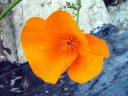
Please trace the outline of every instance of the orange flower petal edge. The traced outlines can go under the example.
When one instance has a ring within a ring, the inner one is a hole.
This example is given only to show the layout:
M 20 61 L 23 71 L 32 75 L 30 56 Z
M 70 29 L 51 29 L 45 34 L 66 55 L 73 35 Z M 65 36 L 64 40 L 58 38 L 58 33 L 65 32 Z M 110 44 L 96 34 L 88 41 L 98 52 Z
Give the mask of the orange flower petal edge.
M 68 70 L 68 74 L 71 79 L 72 80 L 76 82 L 78 82 L 82 84 L 87 82 L 91 80 L 100 74 L 100 73 L 102 69 L 103 61 L 103 56 L 96 55 L 91 53 L 87 53 L 83 55 L 79 55 L 76 60 L 72 63 Z
M 102 40 L 95 37 L 91 35 L 87 34 L 86 35 L 80 30 L 72 16 L 67 12 L 66 11 L 58 10 L 52 14 L 45 20 L 39 17 L 33 17 L 28 20 L 25 25 L 22 31 L 21 38 L 22 47 L 25 55 L 34 74 L 46 82 L 50 83 L 55 84 L 63 73 L 68 69 L 68 73 L 70 78 L 74 81 L 80 83 L 84 83 L 88 81 L 97 76 L 100 72 L 102 68 L 103 62 L 104 57 L 108 57 L 109 53 L 106 43 Z
M 102 70 L 103 64 L 103 59 L 108 57 L 109 56 L 109 52 L 106 42 L 102 39 L 100 39 L 90 34 L 85 34 L 85 38 L 87 38 L 88 44 L 87 50 L 88 49 L 86 52 L 80 52 L 76 59 L 75 60 L 70 66 L 68 70 L 68 74 L 71 79 L 76 82 L 78 82 L 82 84 L 87 82 L 98 76 Z
M 100 39 L 90 34 L 85 34 L 86 39 L 87 37 L 88 42 L 88 46 L 92 51 L 94 54 L 100 55 L 105 57 L 106 58 L 110 57 L 109 56 L 109 50 L 105 41 L 106 40 Z

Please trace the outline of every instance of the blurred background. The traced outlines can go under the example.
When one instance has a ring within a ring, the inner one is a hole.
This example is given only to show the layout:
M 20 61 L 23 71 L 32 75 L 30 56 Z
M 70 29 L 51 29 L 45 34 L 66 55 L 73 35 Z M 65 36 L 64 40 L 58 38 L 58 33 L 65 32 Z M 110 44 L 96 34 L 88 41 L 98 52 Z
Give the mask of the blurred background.
M 65 10 L 71 13 L 75 20 L 76 17 L 76 10 L 68 7 L 66 3 L 67 2 L 76 6 L 77 0 L 21 0 L 21 2 L 12 9 L 0 22 L 0 96 L 128 96 L 128 57 L 128 4 L 128 0 L 81 0 L 81 6 L 79 20 L 79 26 L 84 32 L 96 35 L 97 37 L 105 39 L 109 47 L 111 53 L 109 58 L 105 59 L 103 71 L 101 73 L 98 77 L 84 84 L 79 84 L 71 81 L 67 75 L 67 73 L 63 74 L 60 79 L 55 85 L 49 84 L 44 82 L 33 74 L 28 64 L 21 47 L 20 39 L 21 31 L 27 19 L 34 16 L 39 16 L 43 18 L 47 18 L 50 14 L 59 9 Z M 0 14 L 10 3 L 14 0 L 0 0 Z

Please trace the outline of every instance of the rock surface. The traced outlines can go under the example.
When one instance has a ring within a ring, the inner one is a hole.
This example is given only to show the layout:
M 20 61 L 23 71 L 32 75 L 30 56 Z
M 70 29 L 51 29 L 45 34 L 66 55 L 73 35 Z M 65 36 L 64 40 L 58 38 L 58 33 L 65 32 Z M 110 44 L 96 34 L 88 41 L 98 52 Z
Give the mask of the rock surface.
M 128 0 L 115 0 L 118 1 L 124 1 L 122 3 L 117 5 L 118 6 L 110 6 L 108 7 L 108 11 L 110 15 L 111 21 L 112 19 L 112 24 L 114 24 L 117 28 L 119 31 L 123 30 L 128 27 Z
M 101 33 L 96 34 L 96 36 L 103 37 L 107 42 L 108 43 L 111 54 L 111 55 L 108 60 L 107 58 L 105 61 L 104 67 L 102 73 L 96 78 L 90 82 L 87 83 L 83 85 L 78 85 L 78 88 L 76 92 L 75 90 L 74 96 L 127 96 L 128 92 L 128 81 L 127 83 L 128 75 L 128 41 L 128 37 L 127 39 L 128 33 L 128 29 L 123 31 L 115 33 L 111 32 L 113 31 L 108 31 L 111 33 L 99 34 Z
M 30 0 L 32 1 L 26 0 L 22 0 L 5 18 L 1 21 L 0 22 L 0 34 L 3 42 L 1 43 L 3 47 L 11 51 L 9 52 L 6 50 L 3 52 L 6 58 L 7 59 L 11 62 L 23 63 L 27 61 L 26 60 L 24 56 L 23 51 L 21 47 L 20 38 L 20 33 L 22 29 L 24 24 L 25 24 L 26 20 L 33 16 L 39 16 L 45 18 L 46 18 L 53 12 L 58 9 L 61 9 L 69 11 L 74 17 L 75 18 L 76 11 L 72 9 L 67 8 L 66 5 L 66 1 L 76 4 L 76 0 Z M 82 30 L 89 33 L 92 29 L 105 23 L 110 23 L 111 21 L 109 17 L 108 13 L 104 4 L 102 0 L 82 0 L 82 7 L 80 13 L 80 17 L 79 24 Z M 1 1 L 1 5 L 4 9 L 11 0 L 0 0 Z
M 128 92 L 128 65 L 128 29 L 121 32 L 118 32 L 114 31 L 114 27 L 109 24 L 97 29 L 98 30 L 102 31 L 95 34 L 95 35 L 105 39 L 106 40 L 110 50 L 111 54 L 111 56 L 107 59 L 105 61 L 104 67 L 102 73 L 96 78 L 85 84 L 78 84 L 71 81 L 68 77 L 66 73 L 63 75 L 56 85 L 52 85 L 47 83 L 45 83 L 34 75 L 31 70 L 28 64 L 27 63 L 22 65 L 15 64 L 11 64 L 8 62 L 4 62 L 0 63 L 0 96 L 127 96 Z

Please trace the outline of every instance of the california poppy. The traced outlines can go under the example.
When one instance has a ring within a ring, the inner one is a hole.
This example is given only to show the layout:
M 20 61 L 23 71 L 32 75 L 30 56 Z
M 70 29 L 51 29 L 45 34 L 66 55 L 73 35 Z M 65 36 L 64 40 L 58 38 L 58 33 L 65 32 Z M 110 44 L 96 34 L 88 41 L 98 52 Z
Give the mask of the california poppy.
M 103 59 L 108 57 L 109 55 L 109 51 L 107 45 L 104 40 L 98 38 L 90 34 L 86 34 L 82 32 L 75 22 L 75 21 L 71 15 L 67 12 L 66 11 L 58 10 L 49 16 L 46 20 L 39 17 L 33 17 L 28 20 L 25 25 L 22 31 L 21 38 L 22 48 L 31 68 L 35 75 L 47 82 L 54 84 L 58 81 L 59 77 L 67 70 L 68 70 L 68 74 L 71 79 L 76 82 L 80 83 L 84 83 L 90 80 L 99 75 L 102 69 L 103 63 Z

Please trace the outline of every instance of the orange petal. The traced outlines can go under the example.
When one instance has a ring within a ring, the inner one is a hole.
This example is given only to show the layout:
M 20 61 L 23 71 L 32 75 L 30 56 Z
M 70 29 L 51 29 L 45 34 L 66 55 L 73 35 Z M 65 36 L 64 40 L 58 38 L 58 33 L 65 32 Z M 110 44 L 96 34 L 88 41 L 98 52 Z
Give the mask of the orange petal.
M 73 64 L 72 63 L 75 59 L 77 55 L 78 54 L 71 54 L 69 55 L 65 55 L 61 56 L 57 57 L 59 56 L 55 57 L 45 58 L 47 61 L 46 60 L 47 64 L 47 65 L 41 68 L 42 70 L 42 74 L 41 72 L 40 78 L 42 78 L 45 82 L 49 82 L 50 83 L 55 84 L 63 73 L 63 72 L 67 70 L 67 68 L 71 65 L 69 64 Z
M 100 74 L 101 70 L 102 70 L 103 62 L 103 57 L 101 56 L 95 55 L 90 53 L 86 53 L 86 54 L 79 56 L 77 58 L 72 64 L 69 68 L 68 71 L 69 77 L 74 81 L 80 83 L 85 83 L 91 80 Z
M 41 67 L 39 67 L 42 61 L 43 57 L 41 53 L 42 53 L 42 50 L 39 50 L 44 47 L 44 38 L 41 37 L 45 36 L 43 34 L 43 29 L 45 21 L 45 20 L 42 19 L 38 17 L 32 17 L 34 18 L 30 18 L 25 25 L 22 31 L 21 38 L 22 47 L 25 55 L 30 65 L 30 68 L 31 66 L 33 72 L 39 77 L 40 72 L 39 68 Z
M 63 45 L 62 43 L 68 40 L 74 40 L 74 43 L 79 43 L 80 47 L 75 49 L 79 51 L 80 50 L 82 49 L 83 50 L 86 48 L 82 46 L 87 46 L 87 41 L 84 35 L 79 28 L 75 22 L 75 21 L 71 15 L 67 12 L 65 11 L 59 10 L 50 15 L 46 21 L 45 28 L 46 33 L 45 38 L 47 38 L 47 41 L 46 46 L 50 48 L 47 50 L 47 54 L 50 54 L 50 57 L 45 58 L 45 62 L 47 59 L 48 58 L 53 58 L 49 61 L 53 62 L 57 60 L 58 63 L 53 64 L 46 68 L 45 71 L 42 71 L 42 78 L 43 76 L 45 81 L 55 83 L 58 77 L 64 72 L 65 72 L 72 62 L 75 60 L 77 54 L 76 50 L 75 52 L 71 50 L 71 54 L 70 53 L 67 47 L 68 46 Z M 60 66 L 58 66 L 60 62 L 63 62 L 64 60 L 65 64 L 64 63 Z M 72 53 L 74 55 L 71 55 Z M 59 68 L 59 69 L 56 68 L 60 67 Z M 47 71 L 50 70 L 49 72 Z M 59 70 L 61 71 L 56 71 Z M 51 76 L 53 75 L 54 77 Z M 50 64 L 49 62 L 48 64 Z M 62 57 L 63 56 L 65 57 Z M 54 65 L 56 66 L 53 66 Z
M 32 70 L 35 74 L 36 75 L 41 78 L 46 82 L 52 83 L 55 84 L 59 78 L 62 73 L 66 70 L 75 59 L 77 55 L 77 53 L 76 52 L 70 53 L 68 54 L 67 52 L 63 53 L 58 50 L 60 48 L 57 48 L 62 46 L 59 46 L 58 41 L 55 36 L 53 41 L 52 39 L 51 41 L 50 36 L 52 35 L 47 36 L 48 30 L 47 32 L 46 27 L 45 25 L 46 21 L 40 18 L 36 17 L 33 18 L 29 19 L 26 24 L 24 28 L 23 29 L 21 37 L 22 46 L 26 57 L 29 63 Z
M 88 45 L 91 50 L 93 53 L 98 55 L 105 56 L 107 58 L 109 55 L 109 50 L 105 41 L 106 40 L 100 39 L 90 34 L 85 34 L 86 37 L 88 41 Z
M 83 42 L 84 45 L 87 45 L 87 41 L 85 37 L 83 32 L 80 31 L 82 30 L 80 30 L 72 16 L 67 12 L 65 11 L 59 10 L 55 12 L 49 16 L 46 22 L 47 38 L 51 39 L 48 41 L 55 41 L 55 39 L 57 39 L 61 37 L 65 38 L 65 36 L 71 36 L 76 37 Z M 53 45 L 53 42 L 52 43 Z

